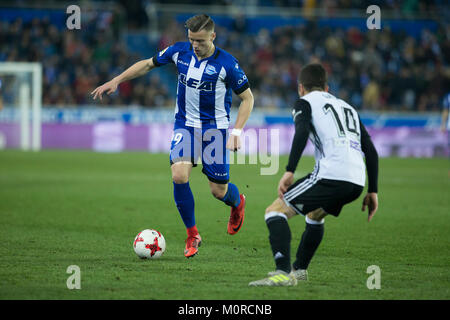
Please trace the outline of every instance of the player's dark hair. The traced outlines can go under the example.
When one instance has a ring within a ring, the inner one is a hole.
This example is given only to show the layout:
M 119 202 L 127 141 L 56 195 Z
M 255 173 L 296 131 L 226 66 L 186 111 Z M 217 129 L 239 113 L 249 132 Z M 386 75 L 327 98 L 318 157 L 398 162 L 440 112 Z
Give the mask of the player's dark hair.
M 326 71 L 322 65 L 318 63 L 312 63 L 305 66 L 301 69 L 299 77 L 299 81 L 307 91 L 311 91 L 314 88 L 319 88 L 323 90 L 325 89 L 327 81 L 327 75 Z
M 215 26 L 214 22 L 211 17 L 205 14 L 199 14 L 188 19 L 185 23 L 185 27 L 189 29 L 190 31 L 194 32 L 198 32 L 202 30 L 210 31 L 214 31 L 214 26 Z

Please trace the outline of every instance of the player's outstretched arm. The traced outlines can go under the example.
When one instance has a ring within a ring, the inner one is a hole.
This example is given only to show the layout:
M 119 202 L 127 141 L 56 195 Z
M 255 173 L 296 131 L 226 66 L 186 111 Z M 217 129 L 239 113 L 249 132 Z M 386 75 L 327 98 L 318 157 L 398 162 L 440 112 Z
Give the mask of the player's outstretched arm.
M 125 81 L 127 81 L 143 75 L 155 67 L 153 63 L 153 59 L 151 57 L 150 59 L 142 60 L 134 64 L 118 76 L 109 81 L 93 90 L 91 94 L 94 100 L 98 97 L 102 100 L 103 93 L 110 94 L 114 93 L 116 91 L 119 84 Z
M 227 142 L 226 148 L 232 151 L 236 151 L 241 148 L 240 135 L 241 131 L 244 127 L 250 115 L 253 108 L 254 102 L 254 97 L 249 87 L 239 95 L 241 101 L 234 129 Z
M 362 207 L 362 211 L 365 211 L 366 207 L 368 208 L 368 221 L 369 223 L 375 214 L 378 208 L 378 200 L 377 193 L 371 192 L 373 193 L 366 193 L 368 194 L 364 197 Z

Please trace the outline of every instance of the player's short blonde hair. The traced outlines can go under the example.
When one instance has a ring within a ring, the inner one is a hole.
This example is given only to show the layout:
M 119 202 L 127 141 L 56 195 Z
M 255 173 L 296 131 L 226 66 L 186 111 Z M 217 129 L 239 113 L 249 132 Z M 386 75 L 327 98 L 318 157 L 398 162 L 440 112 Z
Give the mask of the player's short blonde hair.
M 189 29 L 190 31 L 194 32 L 198 32 L 202 30 L 205 30 L 210 32 L 215 30 L 214 29 L 215 25 L 214 22 L 211 17 L 205 14 L 199 14 L 188 19 L 185 23 L 185 27 Z

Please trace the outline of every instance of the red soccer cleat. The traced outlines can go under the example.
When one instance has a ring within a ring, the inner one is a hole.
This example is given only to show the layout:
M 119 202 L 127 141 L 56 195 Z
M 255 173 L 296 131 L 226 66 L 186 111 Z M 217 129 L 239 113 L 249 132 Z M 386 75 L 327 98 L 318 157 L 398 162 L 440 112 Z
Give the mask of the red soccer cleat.
M 186 240 L 186 246 L 184 252 L 184 254 L 186 258 L 190 258 L 194 256 L 198 253 L 198 247 L 200 247 L 202 240 L 199 234 L 198 234 L 194 236 L 188 236 L 188 238 Z
M 235 208 L 231 208 L 231 213 L 230 218 L 228 224 L 228 234 L 233 235 L 237 233 L 241 228 L 244 221 L 245 209 L 245 197 L 242 193 L 240 196 L 240 202 L 239 206 Z

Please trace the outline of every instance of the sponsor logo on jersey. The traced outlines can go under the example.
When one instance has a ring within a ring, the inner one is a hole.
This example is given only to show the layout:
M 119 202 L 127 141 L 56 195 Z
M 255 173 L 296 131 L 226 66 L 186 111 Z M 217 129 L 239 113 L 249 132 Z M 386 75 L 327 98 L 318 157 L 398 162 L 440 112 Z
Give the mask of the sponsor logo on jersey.
M 185 62 L 180 59 L 178 59 L 177 62 L 179 64 L 186 65 L 184 66 L 189 66 L 189 64 Z
M 350 140 L 350 147 L 358 151 L 362 151 L 361 149 L 361 145 L 358 141 Z
M 247 78 L 246 75 L 242 75 L 244 76 L 238 81 L 238 85 L 242 84 Z
M 186 86 L 197 89 L 198 90 L 210 92 L 213 91 L 213 83 L 208 81 L 203 81 L 190 78 L 186 80 L 186 75 L 180 72 L 179 77 L 179 82 L 180 82 Z

